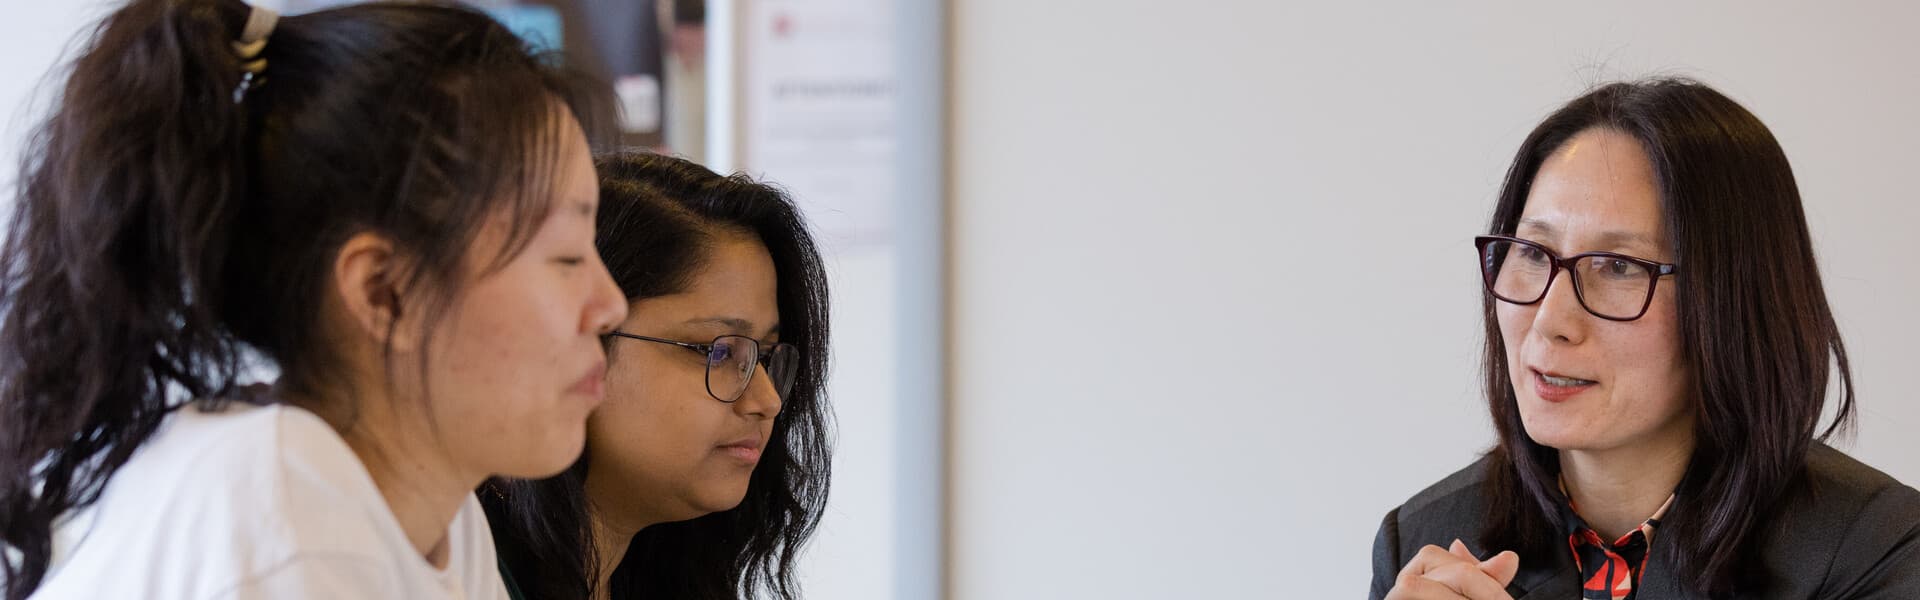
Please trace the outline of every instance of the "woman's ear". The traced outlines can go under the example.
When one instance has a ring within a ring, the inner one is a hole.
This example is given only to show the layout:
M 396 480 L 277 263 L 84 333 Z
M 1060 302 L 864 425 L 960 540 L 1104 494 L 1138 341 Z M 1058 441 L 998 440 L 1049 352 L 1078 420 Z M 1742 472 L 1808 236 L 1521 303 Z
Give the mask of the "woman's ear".
M 339 249 L 333 267 L 333 283 L 351 323 L 356 327 L 349 335 L 359 334 L 394 353 L 410 353 L 416 350 L 419 338 L 413 327 L 405 326 L 410 316 L 404 309 L 398 279 L 403 267 L 393 244 L 387 237 L 371 232 L 362 232 L 351 237 Z

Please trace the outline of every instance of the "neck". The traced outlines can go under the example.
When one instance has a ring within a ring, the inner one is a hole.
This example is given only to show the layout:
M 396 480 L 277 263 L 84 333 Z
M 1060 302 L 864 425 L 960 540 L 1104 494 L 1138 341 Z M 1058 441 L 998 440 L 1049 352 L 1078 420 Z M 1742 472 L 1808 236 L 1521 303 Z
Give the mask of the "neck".
M 590 510 L 595 554 L 597 561 L 596 580 L 593 589 L 593 600 L 608 600 L 612 597 L 609 583 L 611 576 L 624 557 L 633 538 L 644 526 L 625 525 L 608 518 L 602 518 L 599 510 Z
M 608 583 L 613 573 L 623 560 L 634 537 L 646 527 L 674 520 L 660 517 L 663 513 L 633 499 L 657 496 L 646 491 L 624 485 L 621 478 L 608 476 L 592 468 L 590 459 L 583 480 L 586 509 L 592 530 L 594 550 L 597 560 L 592 600 L 609 600 L 611 591 Z M 604 507 L 616 507 L 622 510 L 608 510 Z
M 1694 448 L 1691 425 L 1687 422 L 1678 434 L 1667 435 L 1662 439 L 1637 442 L 1617 448 L 1602 450 L 1564 450 L 1560 451 L 1561 475 L 1567 493 L 1577 507 L 1579 516 L 1596 532 L 1610 540 L 1623 536 L 1637 528 L 1655 513 L 1672 495 L 1684 475 Z
M 419 403 L 401 402 L 377 393 L 354 394 L 357 403 L 291 401 L 319 415 L 339 432 L 368 472 L 412 546 L 429 564 L 439 569 L 446 568 L 449 552 L 447 536 L 449 525 L 473 489 L 484 479 L 484 475 L 465 477 L 436 443 L 431 423 L 417 410 L 404 409 Z

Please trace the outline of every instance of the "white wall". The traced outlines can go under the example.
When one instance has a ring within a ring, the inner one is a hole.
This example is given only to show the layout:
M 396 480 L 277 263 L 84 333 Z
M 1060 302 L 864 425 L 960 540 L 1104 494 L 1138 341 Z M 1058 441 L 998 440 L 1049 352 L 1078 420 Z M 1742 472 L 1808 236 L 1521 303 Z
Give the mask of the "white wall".
M 53 83 L 44 85 L 42 81 L 60 58 L 71 58 L 62 54 L 84 27 L 106 13 L 102 1 L 78 0 L 58 2 L 29 2 L 10 0 L 0 11 L 0 192 L 0 208 L 10 206 L 13 200 L 12 185 L 16 177 L 21 143 L 44 116 L 48 101 L 59 84 L 58 72 Z
M 69 0 L 47 1 L 5 0 L 0 6 L 0 193 L 0 207 L 10 206 L 14 198 L 11 185 L 16 177 L 22 144 L 45 115 L 65 78 L 65 67 L 77 45 L 93 26 L 111 10 L 126 3 L 122 0 Z M 252 0 L 252 4 L 277 9 L 283 7 L 285 0 Z
M 1468 245 L 1487 216 L 1502 172 L 1523 136 L 1547 112 L 1596 81 L 1663 71 L 1698 76 L 1741 101 L 1773 127 L 1796 167 L 1829 289 L 1854 357 L 1863 411 L 1855 455 L 1909 482 L 1920 482 L 1920 412 L 1906 379 L 1920 357 L 1914 224 L 1919 215 L 1910 174 L 1920 159 L 1918 6 L 1904 3 L 1679 3 L 1171 2 L 1136 0 L 953 1 L 951 590 L 955 599 L 1088 598 L 1359 597 L 1368 586 L 1370 542 L 1383 513 L 1424 486 L 1467 463 L 1492 439 L 1476 386 L 1479 294 Z

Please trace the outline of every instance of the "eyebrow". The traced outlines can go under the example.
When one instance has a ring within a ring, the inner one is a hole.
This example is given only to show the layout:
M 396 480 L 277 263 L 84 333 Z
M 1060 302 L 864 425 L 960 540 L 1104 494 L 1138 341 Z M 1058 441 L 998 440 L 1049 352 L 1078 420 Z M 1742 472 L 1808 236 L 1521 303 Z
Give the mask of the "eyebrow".
M 724 327 L 728 333 L 752 336 L 755 324 L 751 320 L 734 317 L 716 317 L 693 318 L 684 322 L 689 325 L 716 325 Z M 780 332 L 780 325 L 775 322 L 761 337 L 771 336 Z
M 1610 230 L 1602 233 L 1598 236 L 1598 240 L 1603 248 L 1617 248 L 1635 245 L 1639 245 L 1650 251 L 1659 249 L 1660 244 L 1650 236 L 1644 233 L 1619 230 Z M 1534 229 L 1546 237 L 1556 237 L 1559 232 L 1558 228 L 1551 223 L 1541 219 L 1534 218 L 1522 219 L 1516 228 L 1516 234 L 1522 229 Z

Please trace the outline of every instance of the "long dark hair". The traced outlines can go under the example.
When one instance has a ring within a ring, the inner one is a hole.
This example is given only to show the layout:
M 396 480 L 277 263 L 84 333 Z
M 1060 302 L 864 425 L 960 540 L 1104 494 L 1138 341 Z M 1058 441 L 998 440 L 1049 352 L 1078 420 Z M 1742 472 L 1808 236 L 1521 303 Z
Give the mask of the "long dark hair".
M 1670 241 L 1681 269 L 1675 282 L 1682 354 L 1693 376 L 1696 448 L 1660 530 L 1677 551 L 1665 557 L 1694 592 L 1715 597 L 1756 593 L 1755 539 L 1763 522 L 1802 473 L 1810 446 L 1852 426 L 1855 399 L 1847 356 L 1824 293 L 1800 199 L 1788 160 L 1766 125 L 1739 104 L 1703 84 L 1683 79 L 1657 79 L 1601 86 L 1555 111 L 1525 139 L 1508 172 L 1488 232 L 1511 235 L 1520 219 L 1535 174 L 1549 156 L 1577 134 L 1597 127 L 1618 130 L 1638 140 L 1653 164 Z M 1559 469 L 1558 452 L 1533 441 L 1523 428 L 1492 298 L 1485 298 L 1485 387 L 1499 441 L 1488 453 L 1484 542 L 1525 555 L 1566 551 L 1559 508 L 1566 501 L 1555 484 Z M 1821 431 L 1819 421 L 1836 364 L 1840 394 L 1834 421 Z
M 327 397 L 343 368 L 320 325 L 327 273 L 340 244 L 356 233 L 375 232 L 391 240 L 410 266 L 390 283 L 429 324 L 460 295 L 463 258 L 486 218 L 505 213 L 514 223 L 499 261 L 515 255 L 544 218 L 563 106 L 596 130 L 609 103 L 591 83 L 530 55 L 520 39 L 480 12 L 410 3 L 361 5 L 283 18 L 267 40 L 264 82 L 236 98 L 243 70 L 230 44 L 240 35 L 251 8 L 238 0 L 135 0 L 89 31 L 89 45 L 70 63 L 56 109 L 29 144 L 0 266 L 0 465 L 0 573 L 8 600 L 21 600 L 38 587 L 51 559 L 51 524 L 64 512 L 90 504 L 171 409 L 188 399 L 218 400 L 232 393 L 245 364 L 262 357 L 279 368 L 281 388 L 304 396 Z
M 787 600 L 800 596 L 793 569 L 799 552 L 816 527 L 827 498 L 830 467 L 829 411 L 824 395 L 828 348 L 827 285 L 822 261 L 797 207 L 778 189 L 738 175 L 724 177 L 689 161 L 648 153 L 632 152 L 603 156 L 596 162 L 602 182 L 597 246 L 612 276 L 630 301 L 678 293 L 690 284 L 717 234 L 740 230 L 765 243 L 776 269 L 782 340 L 800 347 L 803 358 L 797 379 L 774 425 L 771 438 L 739 507 L 690 520 L 649 526 L 636 535 L 609 581 L 612 598 L 734 599 L 758 597 L 762 590 Z M 584 484 L 592 456 L 584 456 L 562 475 L 540 481 L 494 480 L 481 492 L 506 569 L 528 599 L 571 600 L 590 596 L 599 569 Z

